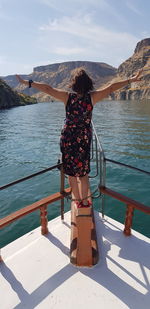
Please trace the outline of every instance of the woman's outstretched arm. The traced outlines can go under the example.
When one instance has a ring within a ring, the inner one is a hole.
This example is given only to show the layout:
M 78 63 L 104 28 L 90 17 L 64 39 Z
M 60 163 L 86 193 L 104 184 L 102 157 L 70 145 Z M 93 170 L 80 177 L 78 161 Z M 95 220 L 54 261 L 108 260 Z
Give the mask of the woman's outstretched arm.
M 141 76 L 142 70 L 140 70 L 136 75 L 130 78 L 116 82 L 115 82 L 111 84 L 106 87 L 99 90 L 93 91 L 91 94 L 93 105 L 94 105 L 99 101 L 107 97 L 113 92 L 133 82 L 137 82 L 141 80 Z
M 69 95 L 67 91 L 54 88 L 47 84 L 35 82 L 32 82 L 32 88 L 34 88 L 42 92 L 46 93 L 55 98 L 63 102 L 65 103 L 63 104 L 66 104 L 68 100 L 68 95 Z M 16 75 L 17 80 L 21 83 L 27 85 L 25 86 L 29 86 L 29 82 L 28 80 L 24 80 L 18 75 Z

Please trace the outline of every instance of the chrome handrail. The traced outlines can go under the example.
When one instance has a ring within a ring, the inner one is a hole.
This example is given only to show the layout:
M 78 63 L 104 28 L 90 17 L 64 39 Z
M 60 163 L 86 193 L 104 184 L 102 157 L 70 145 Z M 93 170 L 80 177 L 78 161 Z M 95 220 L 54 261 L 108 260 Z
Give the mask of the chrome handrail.
M 96 130 L 94 126 L 93 121 L 92 122 L 92 133 L 93 131 L 92 137 L 95 141 L 95 150 L 96 162 L 96 166 L 97 174 L 92 177 L 90 175 L 90 178 L 94 178 L 94 177 L 99 176 L 99 185 L 97 186 L 101 186 L 105 187 L 106 177 L 106 160 L 103 148 L 98 136 Z M 101 210 L 102 214 L 102 217 L 104 217 L 105 199 L 105 195 L 100 193 L 97 197 L 100 197 L 101 195 L 102 201 L 102 206 Z
M 131 169 L 145 174 L 150 176 L 150 172 L 145 170 L 140 169 L 135 167 L 115 160 L 111 160 L 111 159 L 105 157 L 104 151 L 102 147 L 102 145 L 98 136 L 95 128 L 93 122 L 92 123 L 92 129 L 93 135 L 92 133 L 93 139 L 94 141 L 95 139 L 95 148 L 96 164 L 97 172 L 99 168 L 99 172 L 94 176 L 90 176 L 90 178 L 95 178 L 93 177 L 99 176 L 99 188 L 106 187 L 106 162 L 115 164 L 126 167 Z M 105 194 L 101 193 L 102 203 L 101 211 L 102 213 L 102 217 L 104 217 L 105 201 Z M 94 152 L 94 149 L 91 150 Z M 92 157 L 94 158 L 93 154 Z

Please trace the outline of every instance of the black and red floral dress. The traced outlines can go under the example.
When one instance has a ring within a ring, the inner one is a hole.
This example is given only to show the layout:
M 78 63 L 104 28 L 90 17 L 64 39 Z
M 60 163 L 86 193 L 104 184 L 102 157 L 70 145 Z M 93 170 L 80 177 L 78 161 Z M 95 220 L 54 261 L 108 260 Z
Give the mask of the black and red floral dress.
M 62 129 L 60 141 L 60 146 L 62 154 L 62 158 L 64 173 L 71 176 L 80 177 L 84 176 L 90 172 L 90 147 L 92 135 L 91 121 L 93 105 L 92 105 L 90 93 L 85 94 L 83 97 L 79 97 L 76 93 L 70 93 L 66 107 L 66 118 L 64 128 Z

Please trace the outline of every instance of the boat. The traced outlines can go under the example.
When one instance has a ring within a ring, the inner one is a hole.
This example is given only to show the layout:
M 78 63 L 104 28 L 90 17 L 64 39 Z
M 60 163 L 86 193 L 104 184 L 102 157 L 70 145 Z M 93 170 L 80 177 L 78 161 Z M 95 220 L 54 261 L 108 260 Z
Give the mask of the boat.
M 41 226 L 29 232 L 1 249 L 0 267 L 1 271 L 0 290 L 2 291 L 1 304 L 1 309 L 21 309 L 25 308 L 29 309 L 34 308 L 45 309 L 49 308 L 70 309 L 83 307 L 98 309 L 98 308 L 133 309 L 149 309 L 150 299 L 150 243 L 149 238 L 132 229 L 132 220 L 134 213 L 134 209 L 138 209 L 146 214 L 150 214 L 150 207 L 143 204 L 119 193 L 114 191 L 106 186 L 106 163 L 110 162 L 150 175 L 150 173 L 122 163 L 112 160 L 106 158 L 99 139 L 93 125 L 93 137 L 91 151 L 91 160 L 93 157 L 96 165 L 96 175 L 99 175 L 100 181 L 94 192 L 89 192 L 89 199 L 92 195 L 93 206 L 85 209 L 77 209 L 72 199 L 71 192 L 71 188 L 65 186 L 65 176 L 63 173 L 63 167 L 61 163 L 47 169 L 28 176 L 24 178 L 3 186 L 1 190 L 5 189 L 20 182 L 59 167 L 60 173 L 60 191 L 48 196 L 43 199 L 25 207 L 0 220 L 0 227 L 2 228 L 14 221 L 36 210 L 40 210 Z M 122 201 L 126 206 L 125 225 L 105 215 L 105 195 L 109 195 L 118 200 Z M 48 222 L 47 217 L 47 208 L 56 200 L 61 200 L 61 211 L 60 216 Z M 101 211 L 94 210 L 94 196 L 101 200 L 102 207 Z M 65 202 L 70 197 L 71 210 L 65 213 Z

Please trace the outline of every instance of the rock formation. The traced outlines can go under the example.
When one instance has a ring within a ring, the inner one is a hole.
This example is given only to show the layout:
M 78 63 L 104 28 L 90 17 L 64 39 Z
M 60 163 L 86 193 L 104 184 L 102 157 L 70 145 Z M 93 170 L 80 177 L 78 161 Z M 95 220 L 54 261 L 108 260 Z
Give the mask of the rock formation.
M 117 77 L 111 81 L 121 79 L 128 78 L 133 75 L 141 69 L 143 69 L 142 77 L 141 82 L 133 83 L 124 88 L 119 90 L 111 95 L 112 100 L 113 99 L 122 100 L 129 100 L 146 99 L 150 99 L 150 38 L 148 38 L 138 42 L 133 55 L 119 66 L 118 71 Z
M 23 94 L 20 94 L 10 88 L 4 81 L 0 79 L 0 109 L 10 108 L 16 106 L 18 106 L 30 104 L 37 103 L 36 99 Z

